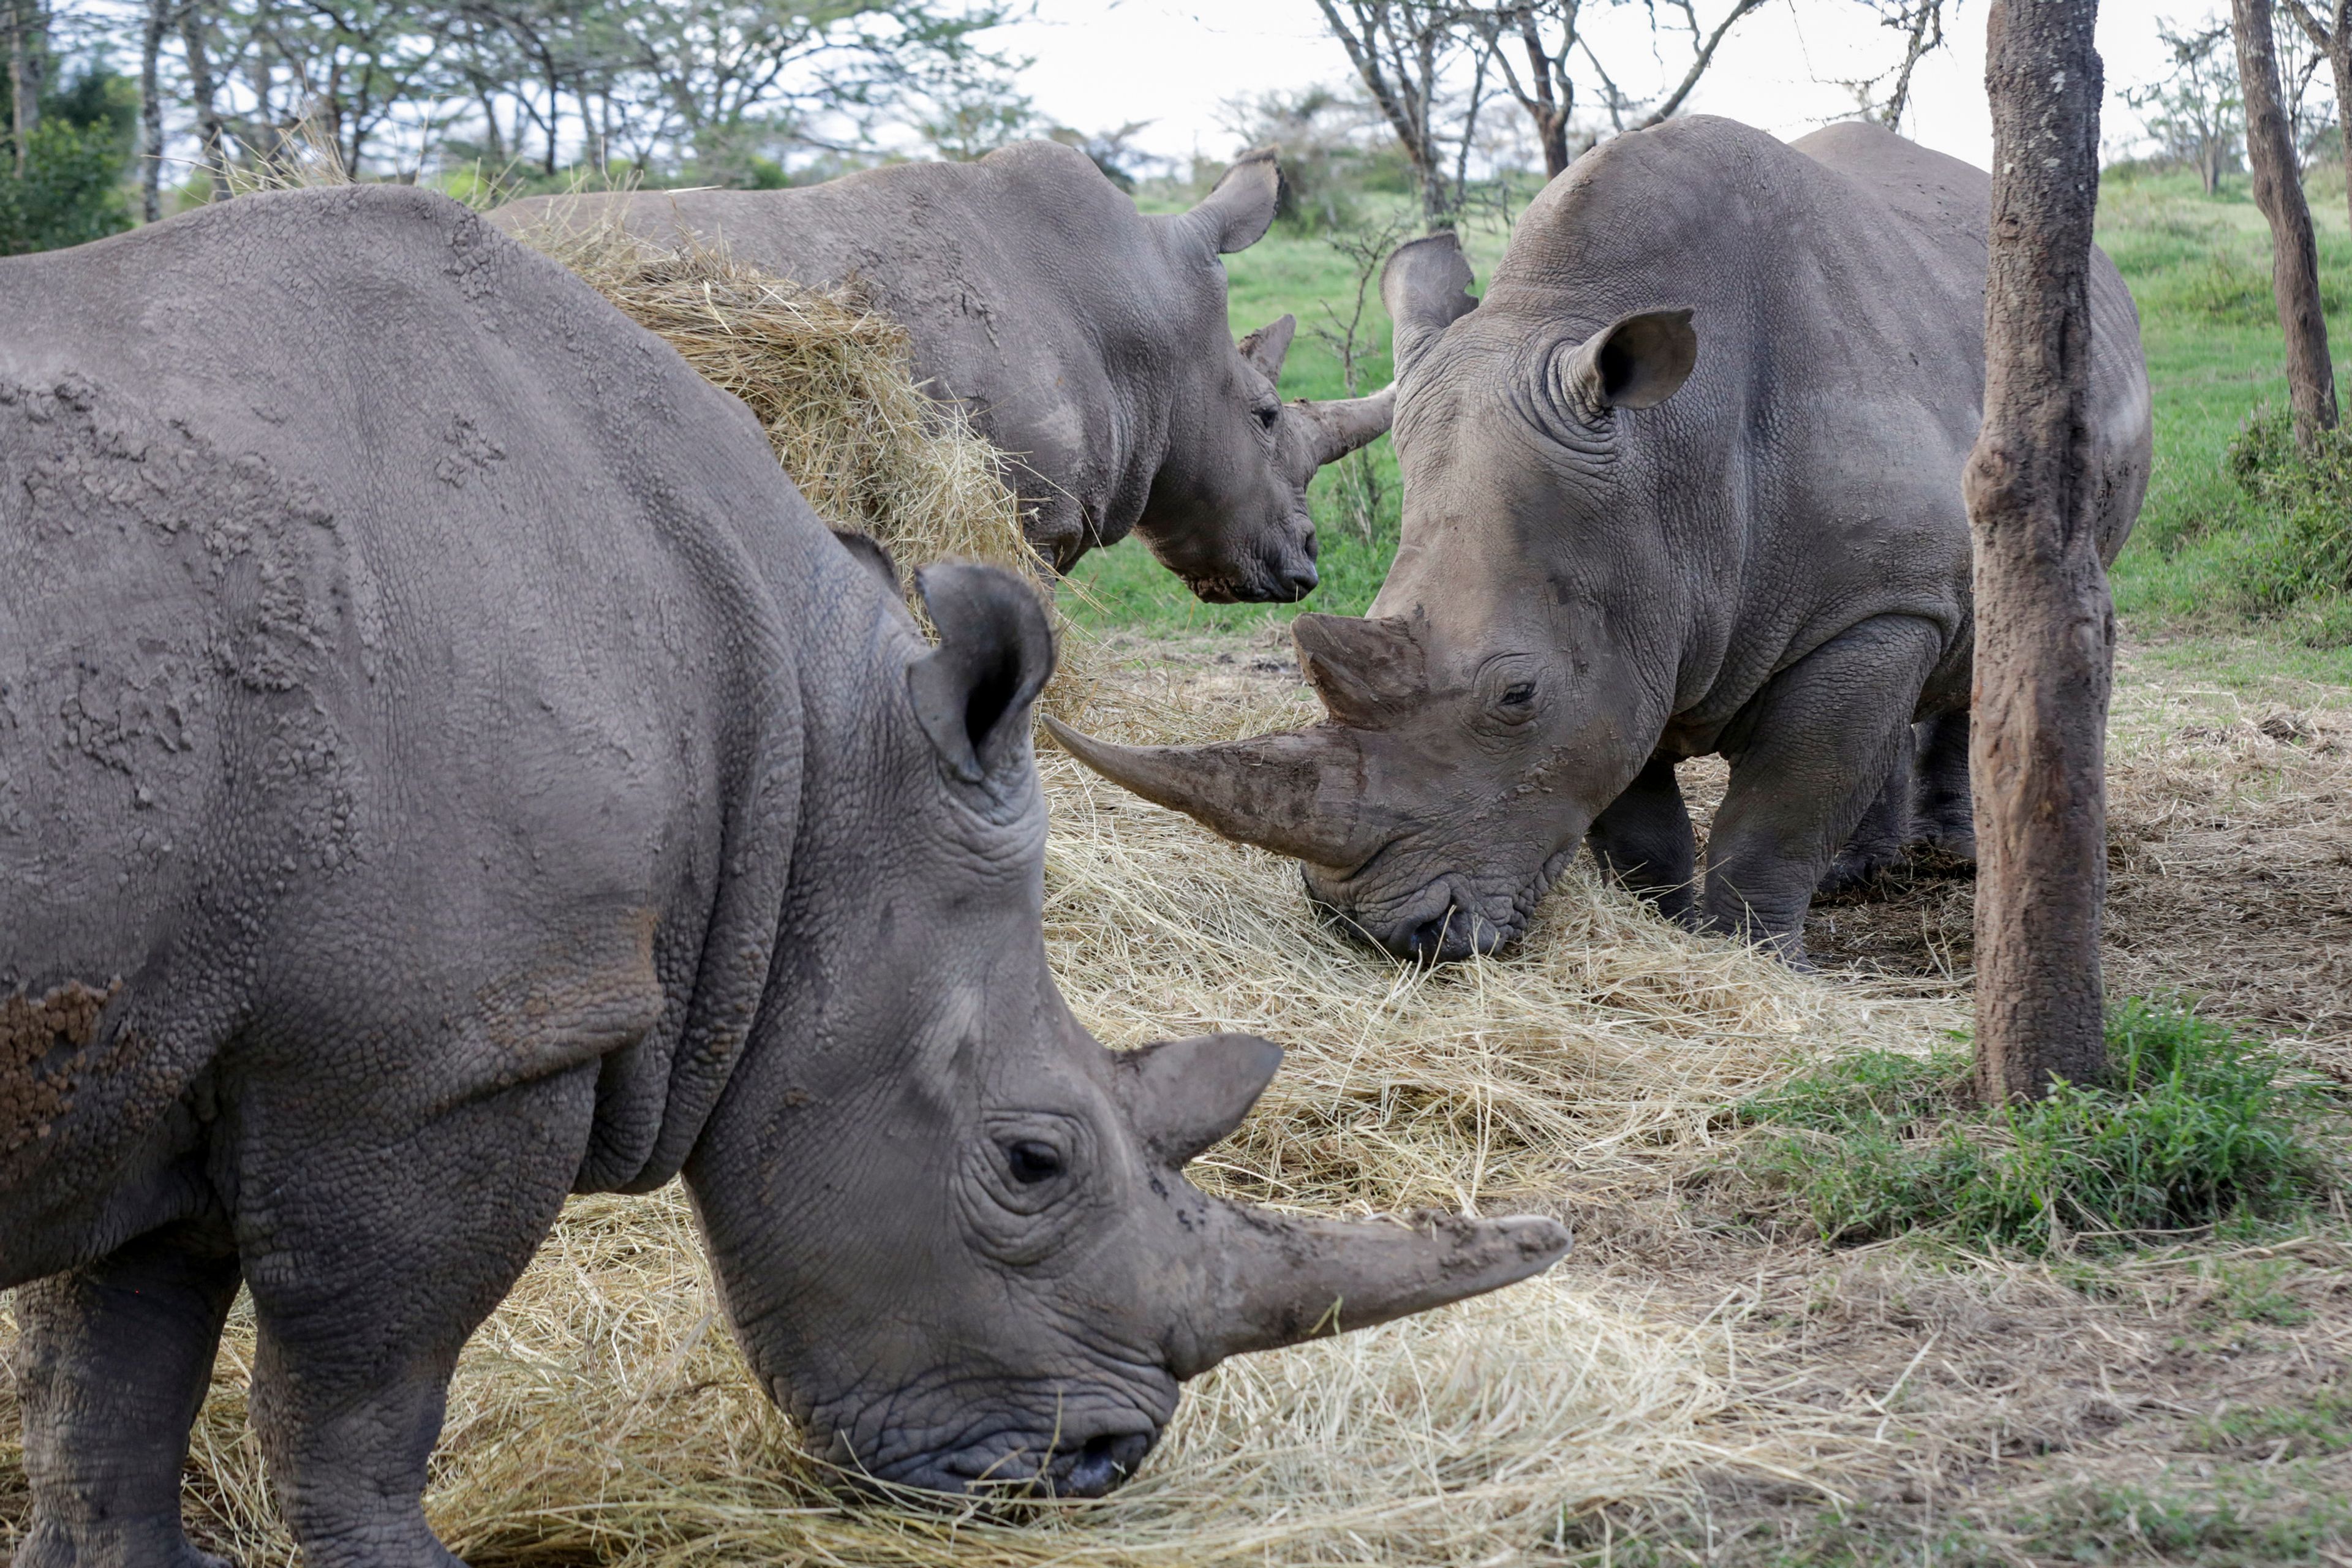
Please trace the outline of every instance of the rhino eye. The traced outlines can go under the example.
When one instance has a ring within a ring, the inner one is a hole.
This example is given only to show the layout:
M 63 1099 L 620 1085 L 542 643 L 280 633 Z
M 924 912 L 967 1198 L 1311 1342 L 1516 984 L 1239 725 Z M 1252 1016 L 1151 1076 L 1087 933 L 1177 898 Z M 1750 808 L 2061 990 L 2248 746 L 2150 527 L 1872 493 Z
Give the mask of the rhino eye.
M 1532 704 L 1535 699 L 1535 687 L 1533 682 L 1517 682 L 1504 690 L 1499 700 L 1501 705 L 1507 708 L 1523 708 Z
M 1263 406 L 1253 411 L 1262 426 L 1270 429 L 1277 423 L 1280 410 L 1276 407 L 1266 407 Z
M 1065 1164 L 1061 1153 L 1050 1144 L 1032 1140 L 1023 1140 L 1004 1146 L 1008 1168 L 1014 1180 L 1024 1184 L 1035 1184 L 1051 1179 L 1062 1173 Z

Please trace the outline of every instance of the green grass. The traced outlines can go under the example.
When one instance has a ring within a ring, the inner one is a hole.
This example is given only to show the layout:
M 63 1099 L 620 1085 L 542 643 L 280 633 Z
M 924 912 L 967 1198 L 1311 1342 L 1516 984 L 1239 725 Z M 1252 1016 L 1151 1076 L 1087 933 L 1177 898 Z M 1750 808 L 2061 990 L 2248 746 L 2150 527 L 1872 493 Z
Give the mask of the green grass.
M 1834 1505 L 1746 1527 L 1695 1526 L 1613 1536 L 1591 1520 L 1572 1521 L 1545 1544 L 1571 1562 L 1622 1568 L 1658 1568 L 1702 1562 L 1726 1568 L 2014 1568 L 2019 1564 L 2195 1564 L 2199 1568 L 2270 1568 L 2273 1565 L 2322 1564 L 2352 1536 L 2352 1513 L 2328 1477 L 2305 1467 L 2231 1462 L 2194 1477 L 2169 1468 L 2146 1485 L 2079 1480 L 2059 1487 L 2039 1505 L 1998 1516 L 1882 1505 Z
M 1769 1131 L 1744 1145 L 1737 1161 L 1758 1218 L 1777 1221 L 1792 1214 L 1832 1244 L 1917 1235 L 1964 1247 L 2009 1248 L 2038 1256 L 2080 1244 L 2095 1248 L 2230 1222 L 2277 1222 L 2303 1213 L 2336 1179 L 2343 1131 L 2341 1111 L 2322 1082 L 2280 1052 L 2173 1009 L 2126 1001 L 2110 1015 L 2108 1079 L 2098 1085 L 2061 1085 L 2039 1103 L 1986 1109 L 1972 1104 L 1969 1057 L 1959 1049 L 1918 1058 L 1874 1052 L 1799 1079 L 1734 1108 L 1737 1121 Z
M 2133 630 L 2221 639 L 2252 632 L 2267 649 L 2252 662 L 2286 659 L 2304 679 L 2352 684 L 2352 612 L 2297 604 L 2262 585 L 2279 575 L 2270 552 L 2280 526 L 2273 506 L 2231 473 L 2230 446 L 2257 409 L 2284 405 L 2284 353 L 2268 289 L 2268 234 L 2241 177 L 2210 198 L 2189 174 L 2116 171 L 2103 185 L 2098 237 L 2138 300 L 2155 403 L 2156 468 L 2138 527 L 2112 576 L 2119 613 Z M 1319 476 L 1310 498 L 1323 542 L 1324 585 L 1302 606 L 1201 605 L 1133 540 L 1080 563 L 1069 607 L 1082 624 L 1166 630 L 1242 629 L 1286 619 L 1303 608 L 1360 615 L 1371 601 L 1393 552 L 1397 508 L 1394 459 L 1385 437 L 1370 449 L 1389 497 L 1370 539 L 1354 533 L 1341 517 L 1335 470 Z M 1227 259 L 1232 321 L 1238 332 L 1289 311 L 1302 323 L 1282 381 L 1286 397 L 1342 395 L 1339 361 L 1308 330 L 1351 307 L 1352 264 L 1322 239 L 1281 230 Z M 2324 300 L 2339 361 L 2352 366 L 2352 251 L 2340 174 L 2318 172 L 2308 189 L 2319 231 Z M 1386 382 L 1388 323 L 1375 299 L 1366 311 L 1366 390 Z M 1474 265 L 1482 281 L 1503 249 L 1505 232 L 1487 226 L 1469 237 Z

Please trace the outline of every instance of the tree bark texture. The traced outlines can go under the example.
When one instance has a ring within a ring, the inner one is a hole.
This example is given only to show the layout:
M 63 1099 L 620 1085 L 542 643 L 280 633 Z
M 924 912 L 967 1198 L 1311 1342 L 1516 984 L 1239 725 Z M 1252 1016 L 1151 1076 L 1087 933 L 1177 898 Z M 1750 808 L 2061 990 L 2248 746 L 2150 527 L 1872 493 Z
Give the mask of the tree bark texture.
M 1979 1089 L 1990 1101 L 2041 1097 L 2056 1079 L 2095 1080 L 2105 1065 L 2099 943 L 2105 877 L 2103 746 L 2113 664 L 2114 616 L 2094 531 L 2086 415 L 2090 342 L 2087 279 L 2097 186 L 2102 65 L 2093 45 L 2097 0 L 1995 0 L 1989 21 L 1987 79 L 1996 137 L 1986 321 L 1987 374 L 1984 421 L 1963 479 L 1975 541 L 1974 714 L 1970 759 L 1979 856 L 1976 915 L 1976 1062 Z
M 227 200 L 232 194 L 227 178 L 227 157 L 225 126 L 217 107 L 217 88 L 204 35 L 205 20 L 196 4 L 187 4 L 178 13 L 180 32 L 198 122 L 198 129 L 215 200 Z
M 172 23 L 168 0 L 148 0 L 142 41 L 141 79 L 141 178 L 142 222 L 152 224 L 162 217 L 161 187 L 164 146 L 160 59 L 163 38 Z
M 2291 409 L 2298 446 L 2310 450 L 2320 432 L 2336 426 L 2337 404 L 2318 286 L 2314 231 L 2279 84 L 2271 0 L 2232 0 L 2232 24 L 2247 128 L 2248 156 L 2253 195 L 2272 231 L 2274 299 L 2284 339 Z

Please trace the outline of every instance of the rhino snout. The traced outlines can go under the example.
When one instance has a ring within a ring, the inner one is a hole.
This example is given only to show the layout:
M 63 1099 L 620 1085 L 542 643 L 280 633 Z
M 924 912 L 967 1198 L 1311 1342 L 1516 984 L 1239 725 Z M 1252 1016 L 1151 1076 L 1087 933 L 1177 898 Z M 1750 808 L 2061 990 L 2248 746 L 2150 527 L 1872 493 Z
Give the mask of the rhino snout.
M 1309 901 L 1354 934 L 1394 958 L 1427 965 L 1461 961 L 1472 956 L 1494 954 L 1518 938 L 1526 924 L 1525 900 L 1512 900 L 1503 909 L 1452 876 L 1440 878 L 1407 898 L 1373 906 L 1348 900 L 1331 889 L 1318 887 L 1311 868 L 1305 877 Z

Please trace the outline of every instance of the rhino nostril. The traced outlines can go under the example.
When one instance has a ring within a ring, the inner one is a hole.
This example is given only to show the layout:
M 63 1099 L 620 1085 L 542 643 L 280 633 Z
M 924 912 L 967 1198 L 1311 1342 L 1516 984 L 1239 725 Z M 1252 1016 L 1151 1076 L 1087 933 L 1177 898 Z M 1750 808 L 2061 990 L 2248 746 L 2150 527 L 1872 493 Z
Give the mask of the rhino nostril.
M 1147 1433 L 1101 1434 L 1086 1442 L 1054 1490 L 1066 1497 L 1088 1498 L 1103 1496 L 1130 1475 L 1150 1447 L 1151 1438 Z
M 1455 950 L 1466 950 L 1470 918 L 1455 906 L 1449 904 L 1443 912 L 1416 925 L 1409 935 L 1405 945 L 1412 957 L 1424 963 L 1434 962 L 1455 954 Z

